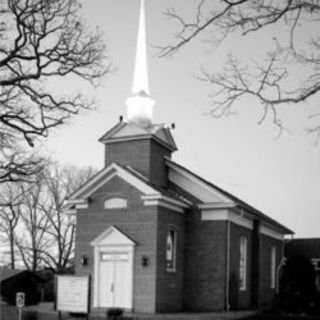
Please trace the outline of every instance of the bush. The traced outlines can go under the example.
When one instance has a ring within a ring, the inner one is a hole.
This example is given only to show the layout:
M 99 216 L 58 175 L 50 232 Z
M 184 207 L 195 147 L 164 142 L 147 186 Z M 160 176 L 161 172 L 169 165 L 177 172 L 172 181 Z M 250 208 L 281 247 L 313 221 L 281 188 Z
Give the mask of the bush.
M 280 282 L 280 292 L 277 298 L 277 304 L 280 309 L 287 313 L 302 314 L 315 314 L 319 308 L 320 302 L 315 283 L 315 273 L 313 265 L 309 261 L 309 260 L 302 256 L 293 256 L 288 259 L 286 264 L 283 269 L 283 273 Z
M 124 310 L 120 308 L 111 308 L 107 310 L 107 319 L 110 320 L 117 320 L 122 318 Z

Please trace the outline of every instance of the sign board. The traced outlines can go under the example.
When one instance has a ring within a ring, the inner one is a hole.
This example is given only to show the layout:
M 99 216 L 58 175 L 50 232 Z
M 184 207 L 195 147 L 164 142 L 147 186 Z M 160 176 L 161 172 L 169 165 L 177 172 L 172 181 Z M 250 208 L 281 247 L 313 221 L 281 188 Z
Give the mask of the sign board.
M 56 306 L 57 311 L 61 311 L 79 313 L 89 313 L 89 292 L 90 282 L 88 276 L 80 277 L 82 276 L 57 276 Z
M 16 306 L 19 308 L 21 308 L 25 306 L 25 293 L 21 292 L 17 292 L 16 295 Z

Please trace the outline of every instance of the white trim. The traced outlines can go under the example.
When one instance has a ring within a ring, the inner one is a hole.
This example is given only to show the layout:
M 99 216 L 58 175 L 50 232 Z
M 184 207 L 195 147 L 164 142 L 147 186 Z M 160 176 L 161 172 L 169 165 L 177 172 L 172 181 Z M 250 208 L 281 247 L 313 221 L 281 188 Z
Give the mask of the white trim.
M 102 245 L 101 242 L 113 233 L 115 233 L 120 236 L 123 240 L 118 242 L 119 243 L 111 243 L 114 245 L 130 245 L 135 245 L 135 243 L 123 233 L 113 226 L 111 226 L 99 235 L 93 240 L 90 243 L 90 245 L 95 247 L 96 246 Z
M 134 255 L 134 251 L 135 243 L 124 234 L 117 229 L 113 226 L 111 226 L 92 241 L 90 245 L 94 247 L 94 276 L 93 299 L 93 307 L 99 307 L 99 286 L 100 264 L 101 260 L 100 257 L 102 253 L 115 252 L 119 252 L 119 250 L 128 254 L 128 263 L 130 264 L 131 274 L 130 280 L 128 283 L 128 289 L 130 293 L 130 304 L 129 309 L 132 309 L 133 303 L 133 287 Z M 113 242 L 109 244 L 104 241 L 111 233 L 115 232 L 123 239 L 116 243 Z
M 166 202 L 170 203 L 174 205 L 180 206 L 184 208 L 188 208 L 189 206 L 189 205 L 181 201 L 174 199 L 171 198 L 163 195 L 159 193 L 155 194 L 145 195 L 141 196 L 141 199 L 145 201 L 146 200 L 162 200 Z
M 284 235 L 264 225 L 261 225 L 260 232 L 262 234 L 278 240 L 284 240 Z
M 274 246 L 272 246 L 271 251 L 271 259 L 270 264 L 271 262 L 270 271 L 270 288 L 272 289 L 276 289 L 276 256 L 277 258 L 276 247 Z
M 121 178 L 143 193 L 146 194 L 160 194 L 157 191 L 136 177 L 125 170 L 115 163 L 113 163 L 101 171 L 98 175 L 82 187 L 66 201 L 66 204 L 70 204 L 77 200 L 77 198 L 81 193 L 85 193 L 82 195 L 82 199 L 88 197 L 107 182 L 113 178 L 113 177 L 117 176 Z M 111 170 L 115 170 L 115 171 L 103 179 L 101 178 L 105 175 Z M 93 185 L 100 179 L 103 180 L 93 188 L 89 188 Z M 83 192 L 87 191 L 86 193 Z
M 69 210 L 65 210 L 64 213 L 68 215 L 76 215 L 77 214 L 77 210 L 75 209 L 67 209 Z
M 83 198 L 79 198 L 77 199 L 70 199 L 66 201 L 67 204 L 72 205 L 83 204 L 87 203 L 87 200 Z
M 171 232 L 173 233 L 173 265 L 172 267 L 168 267 L 166 264 L 166 272 L 171 273 L 175 273 L 177 270 L 176 266 L 177 262 L 177 234 L 178 234 L 176 230 L 172 228 L 171 228 L 167 230 L 166 239 L 166 258 L 165 260 L 167 265 L 168 260 L 167 259 L 167 245 L 168 233 Z
M 89 207 L 88 203 L 89 202 L 82 204 L 78 204 L 74 207 L 77 209 L 88 209 L 88 205 Z
M 180 213 L 183 213 L 184 211 L 182 208 L 176 205 L 171 204 L 166 202 L 159 199 L 160 200 L 154 199 L 156 200 L 145 200 L 144 203 L 145 206 L 160 206 L 176 211 Z
M 144 195 L 140 197 L 143 201 L 145 206 L 161 206 L 178 212 L 183 213 L 185 208 L 189 208 L 189 205 L 181 201 L 177 200 L 164 196 L 160 194 L 154 194 L 150 195 Z
M 247 218 L 242 215 L 237 214 L 226 209 L 213 209 L 209 210 L 202 210 L 201 213 L 201 220 L 206 221 L 229 221 L 233 223 L 251 230 L 253 230 L 253 221 Z
M 185 184 L 181 185 L 173 171 L 174 171 L 187 179 L 191 182 L 197 185 L 198 189 L 198 195 L 202 195 L 201 194 L 204 190 L 208 193 L 213 195 L 216 198 L 221 199 L 221 202 L 226 202 L 230 203 L 230 198 L 227 197 L 213 187 L 204 182 L 195 176 L 179 167 L 172 162 L 172 160 L 165 157 L 165 162 L 168 167 L 173 170 L 169 170 L 169 180 L 175 183 L 182 188 L 187 191 L 192 186 Z M 191 194 L 195 194 L 194 191 L 196 190 L 192 190 Z M 208 202 L 207 199 L 204 199 L 205 202 Z
M 108 210 L 109 209 L 126 209 L 127 207 L 127 199 L 123 197 L 113 197 L 106 199 L 104 202 L 104 208 Z
M 172 142 L 166 142 L 161 139 L 154 134 L 146 133 L 141 133 L 143 134 L 138 134 L 133 136 L 129 136 L 113 137 L 105 139 L 102 141 L 100 142 L 105 143 L 109 143 L 125 142 L 130 141 L 143 140 L 152 139 L 154 140 L 163 146 L 172 151 L 178 150 L 176 149 L 178 148 L 174 145 L 173 144 L 171 145 Z
M 240 239 L 240 250 L 239 269 L 239 290 L 242 291 L 246 291 L 247 287 L 247 274 L 248 254 L 248 241 L 246 236 L 241 236 Z M 241 277 L 243 277 L 242 282 L 241 281 Z
M 236 207 L 236 204 L 233 202 L 213 202 L 211 203 L 205 203 L 198 205 L 198 208 L 201 209 L 219 209 L 228 208 L 232 208 Z

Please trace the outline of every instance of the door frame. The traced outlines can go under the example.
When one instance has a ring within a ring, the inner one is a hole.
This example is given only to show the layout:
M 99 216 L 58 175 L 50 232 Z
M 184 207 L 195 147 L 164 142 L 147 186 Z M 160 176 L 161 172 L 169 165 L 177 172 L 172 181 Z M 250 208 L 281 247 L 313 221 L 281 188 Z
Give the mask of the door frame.
M 128 284 L 129 300 L 129 304 L 127 309 L 132 310 L 133 306 L 133 285 L 134 255 L 134 251 L 135 243 L 129 238 L 121 232 L 116 228 L 112 226 L 95 239 L 91 244 L 94 248 L 94 259 L 93 282 L 93 307 L 100 307 L 99 302 L 99 289 L 101 284 L 99 280 L 100 275 L 101 263 L 101 254 L 105 253 L 122 252 L 128 254 L 128 261 L 130 273 L 129 278 Z

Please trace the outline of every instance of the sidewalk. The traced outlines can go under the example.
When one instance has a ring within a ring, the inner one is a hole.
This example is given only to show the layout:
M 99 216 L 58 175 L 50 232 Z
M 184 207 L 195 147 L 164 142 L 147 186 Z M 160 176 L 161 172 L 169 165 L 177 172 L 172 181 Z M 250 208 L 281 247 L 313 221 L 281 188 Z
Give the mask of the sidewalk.
M 230 320 L 245 319 L 249 318 L 257 313 L 256 311 L 234 311 L 232 312 L 226 312 L 204 313 L 183 313 L 161 314 L 141 314 L 137 313 L 131 314 L 125 314 L 123 319 L 138 320 L 204 320 Z M 25 307 L 24 314 L 29 313 L 37 312 L 38 320 L 54 320 L 58 319 L 58 313 L 53 308 L 53 303 L 42 303 L 36 306 Z M 106 319 L 106 310 L 93 310 L 89 315 L 89 320 L 99 320 Z M 85 317 L 77 317 L 71 316 L 67 313 L 62 313 L 62 319 L 69 319 L 67 320 L 76 319 L 85 319 Z

